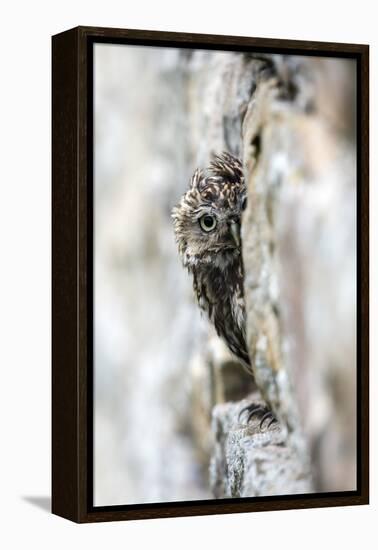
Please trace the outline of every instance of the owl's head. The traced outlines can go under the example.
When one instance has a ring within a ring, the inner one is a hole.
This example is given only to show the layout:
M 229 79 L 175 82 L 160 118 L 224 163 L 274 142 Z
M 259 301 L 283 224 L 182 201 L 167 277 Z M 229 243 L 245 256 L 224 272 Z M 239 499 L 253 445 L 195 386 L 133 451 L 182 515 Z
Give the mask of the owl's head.
M 175 233 L 180 255 L 185 266 L 190 267 L 205 263 L 211 263 L 221 268 L 225 268 L 241 255 L 241 245 L 240 232 L 242 211 L 246 208 L 246 191 L 241 162 L 235 157 L 225 152 L 220 155 L 215 155 L 208 168 L 204 171 L 197 169 L 192 176 L 189 189 L 172 212 Z

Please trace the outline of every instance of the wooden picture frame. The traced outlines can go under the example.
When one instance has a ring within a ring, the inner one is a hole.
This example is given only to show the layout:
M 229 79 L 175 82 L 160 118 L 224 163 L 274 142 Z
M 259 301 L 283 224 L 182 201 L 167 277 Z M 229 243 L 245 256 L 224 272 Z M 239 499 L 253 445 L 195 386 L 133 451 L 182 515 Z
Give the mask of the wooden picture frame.
M 52 40 L 52 180 L 52 322 L 52 512 L 77 523 L 183 516 L 368 504 L 369 500 L 369 47 L 364 45 L 177 33 L 103 28 L 79 27 L 54 36 Z M 357 259 L 357 367 L 357 490 L 344 492 L 228 499 L 183 502 L 105 506 L 93 506 L 93 240 L 93 46 L 98 43 L 226 50 L 244 52 L 271 53 L 350 58 L 357 62 Z

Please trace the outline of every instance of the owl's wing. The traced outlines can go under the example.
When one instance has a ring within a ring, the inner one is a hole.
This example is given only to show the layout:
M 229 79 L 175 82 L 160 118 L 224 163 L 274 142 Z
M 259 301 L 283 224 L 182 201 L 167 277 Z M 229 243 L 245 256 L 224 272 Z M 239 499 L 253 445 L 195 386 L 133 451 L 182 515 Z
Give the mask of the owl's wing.
M 246 320 L 245 305 L 242 287 L 242 274 L 238 272 L 234 277 L 233 284 L 223 278 L 216 277 L 209 268 L 203 273 L 197 270 L 193 270 L 193 286 L 198 303 L 201 309 L 206 312 L 210 320 L 213 324 L 218 335 L 226 344 L 229 349 L 240 361 L 247 369 L 251 365 L 246 342 Z
M 245 312 L 238 312 L 237 315 L 239 319 L 242 314 L 244 318 L 242 326 L 237 322 L 232 310 L 227 304 L 224 308 L 215 308 L 213 321 L 217 333 L 226 344 L 231 353 L 250 371 L 251 363 L 246 342 L 245 328 Z

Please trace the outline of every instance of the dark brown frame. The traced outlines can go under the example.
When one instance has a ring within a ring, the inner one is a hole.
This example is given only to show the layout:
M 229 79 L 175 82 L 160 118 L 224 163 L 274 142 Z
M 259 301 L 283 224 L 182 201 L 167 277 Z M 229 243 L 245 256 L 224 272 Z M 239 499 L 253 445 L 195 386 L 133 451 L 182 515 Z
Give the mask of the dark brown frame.
M 367 504 L 369 500 L 369 47 L 365 45 L 191 34 L 117 29 L 78 27 L 52 37 L 52 113 L 53 117 L 52 194 L 52 408 L 52 512 L 76 522 L 88 522 L 229 513 Z M 358 390 L 357 425 L 357 491 L 286 496 L 98 507 L 92 505 L 93 480 L 92 373 L 92 182 L 93 46 L 95 42 L 247 51 L 354 58 L 357 62 L 357 163 L 358 177 L 357 280 L 358 304 L 357 327 Z

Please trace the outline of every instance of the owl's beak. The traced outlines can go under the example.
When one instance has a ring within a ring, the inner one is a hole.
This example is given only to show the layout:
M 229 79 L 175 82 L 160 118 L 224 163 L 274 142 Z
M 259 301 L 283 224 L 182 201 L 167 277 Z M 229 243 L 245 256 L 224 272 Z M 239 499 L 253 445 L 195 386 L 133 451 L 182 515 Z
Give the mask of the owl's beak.
M 240 247 L 241 243 L 241 230 L 240 223 L 234 221 L 230 223 L 230 232 L 233 239 L 237 247 Z

